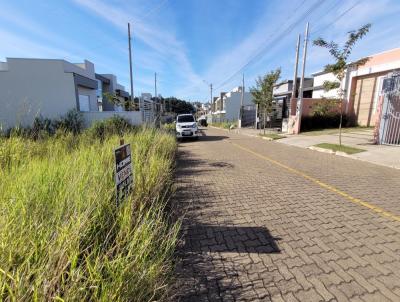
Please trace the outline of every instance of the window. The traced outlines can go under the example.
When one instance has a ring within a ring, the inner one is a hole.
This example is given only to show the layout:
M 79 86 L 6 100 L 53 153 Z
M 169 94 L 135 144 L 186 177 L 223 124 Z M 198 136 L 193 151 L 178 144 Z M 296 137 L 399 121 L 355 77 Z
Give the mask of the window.
M 89 96 L 87 95 L 79 95 L 79 110 L 85 112 L 90 111 L 89 102 Z
M 183 123 L 194 122 L 194 117 L 191 115 L 181 115 L 183 116 L 178 116 L 178 123 Z

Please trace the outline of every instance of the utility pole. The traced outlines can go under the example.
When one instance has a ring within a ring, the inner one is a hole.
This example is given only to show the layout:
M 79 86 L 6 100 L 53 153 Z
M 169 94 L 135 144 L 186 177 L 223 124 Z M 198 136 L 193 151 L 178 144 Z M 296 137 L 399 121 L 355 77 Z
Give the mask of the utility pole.
M 130 78 L 131 98 L 131 102 L 133 102 L 134 98 L 133 84 L 132 67 L 132 59 L 131 42 L 131 37 L 130 24 L 128 21 L 128 33 L 129 51 L 129 56 L 130 74 Z
M 293 99 L 296 98 L 297 86 L 297 78 L 298 70 L 299 52 L 301 35 L 299 34 L 298 36 L 296 49 L 295 62 L 294 75 L 293 82 L 291 99 L 289 103 L 289 117 L 291 114 L 291 104 Z
M 304 81 L 304 77 L 306 64 L 307 48 L 308 38 L 309 26 L 309 22 L 307 22 L 305 33 L 304 44 L 303 54 L 302 71 L 300 84 L 298 101 L 297 104 L 297 119 L 298 117 L 297 133 L 300 133 L 301 125 L 302 112 L 303 104 L 303 97 Z
M 213 102 L 213 86 L 211 82 L 210 87 L 210 103 L 211 105 L 214 109 L 215 110 Z
M 154 114 L 156 106 L 157 106 L 157 78 L 157 74 L 155 71 L 154 76 L 154 90 L 153 107 L 153 114 Z M 159 122 L 161 127 L 161 105 L 160 103 L 159 114 L 160 120 Z
M 245 87 L 244 86 L 244 74 L 243 72 L 242 79 L 242 83 L 241 96 L 240 105 L 239 114 L 239 118 L 238 127 L 241 128 L 242 128 L 242 124 L 243 110 L 244 94 Z

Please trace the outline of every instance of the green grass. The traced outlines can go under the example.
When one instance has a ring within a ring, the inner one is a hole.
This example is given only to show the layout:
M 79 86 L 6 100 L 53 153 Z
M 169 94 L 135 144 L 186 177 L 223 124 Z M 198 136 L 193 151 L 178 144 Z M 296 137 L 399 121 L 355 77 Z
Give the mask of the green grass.
M 275 133 L 270 133 L 266 134 L 258 134 L 263 137 L 267 137 L 273 140 L 277 140 L 279 139 L 286 138 L 286 136 L 277 134 Z
M 180 224 L 171 219 L 165 210 L 171 188 L 176 144 L 174 136 L 161 131 L 146 129 L 124 135 L 125 143 L 131 143 L 133 168 L 135 177 L 135 188 L 131 196 L 118 207 L 116 206 L 113 173 L 113 150 L 119 143 L 119 136 L 108 136 L 101 140 L 95 138 L 87 131 L 80 135 L 64 134 L 37 141 L 16 137 L 0 139 L 0 301 L 146 301 L 163 299 L 172 271 L 172 257 L 176 244 Z
M 367 150 L 352 147 L 348 146 L 335 144 L 325 143 L 321 143 L 314 146 L 335 151 L 345 152 L 347 154 L 354 154 L 366 151 Z
M 333 128 L 335 129 L 328 129 L 314 130 L 301 132 L 301 135 L 313 136 L 324 135 L 332 135 L 339 134 L 339 129 L 337 128 Z M 372 127 L 350 127 L 346 128 L 342 128 L 342 133 L 347 133 L 357 131 L 370 130 L 374 128 Z

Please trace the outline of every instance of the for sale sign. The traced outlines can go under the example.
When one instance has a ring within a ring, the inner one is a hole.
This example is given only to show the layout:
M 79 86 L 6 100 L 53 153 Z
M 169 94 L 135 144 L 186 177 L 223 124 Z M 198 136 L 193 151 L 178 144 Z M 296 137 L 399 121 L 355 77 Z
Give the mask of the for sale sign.
M 115 149 L 115 173 L 116 195 L 117 205 L 130 193 L 132 186 L 133 181 L 133 177 L 131 163 L 131 151 L 130 144 L 125 144 Z

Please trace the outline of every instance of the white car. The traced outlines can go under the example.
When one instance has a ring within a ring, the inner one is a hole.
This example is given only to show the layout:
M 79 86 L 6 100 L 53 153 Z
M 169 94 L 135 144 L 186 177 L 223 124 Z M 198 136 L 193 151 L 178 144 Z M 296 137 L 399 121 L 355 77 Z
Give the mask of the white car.
M 181 114 L 177 116 L 176 123 L 176 134 L 177 138 L 188 138 L 192 137 L 193 138 L 198 139 L 199 133 L 196 121 L 192 114 Z

